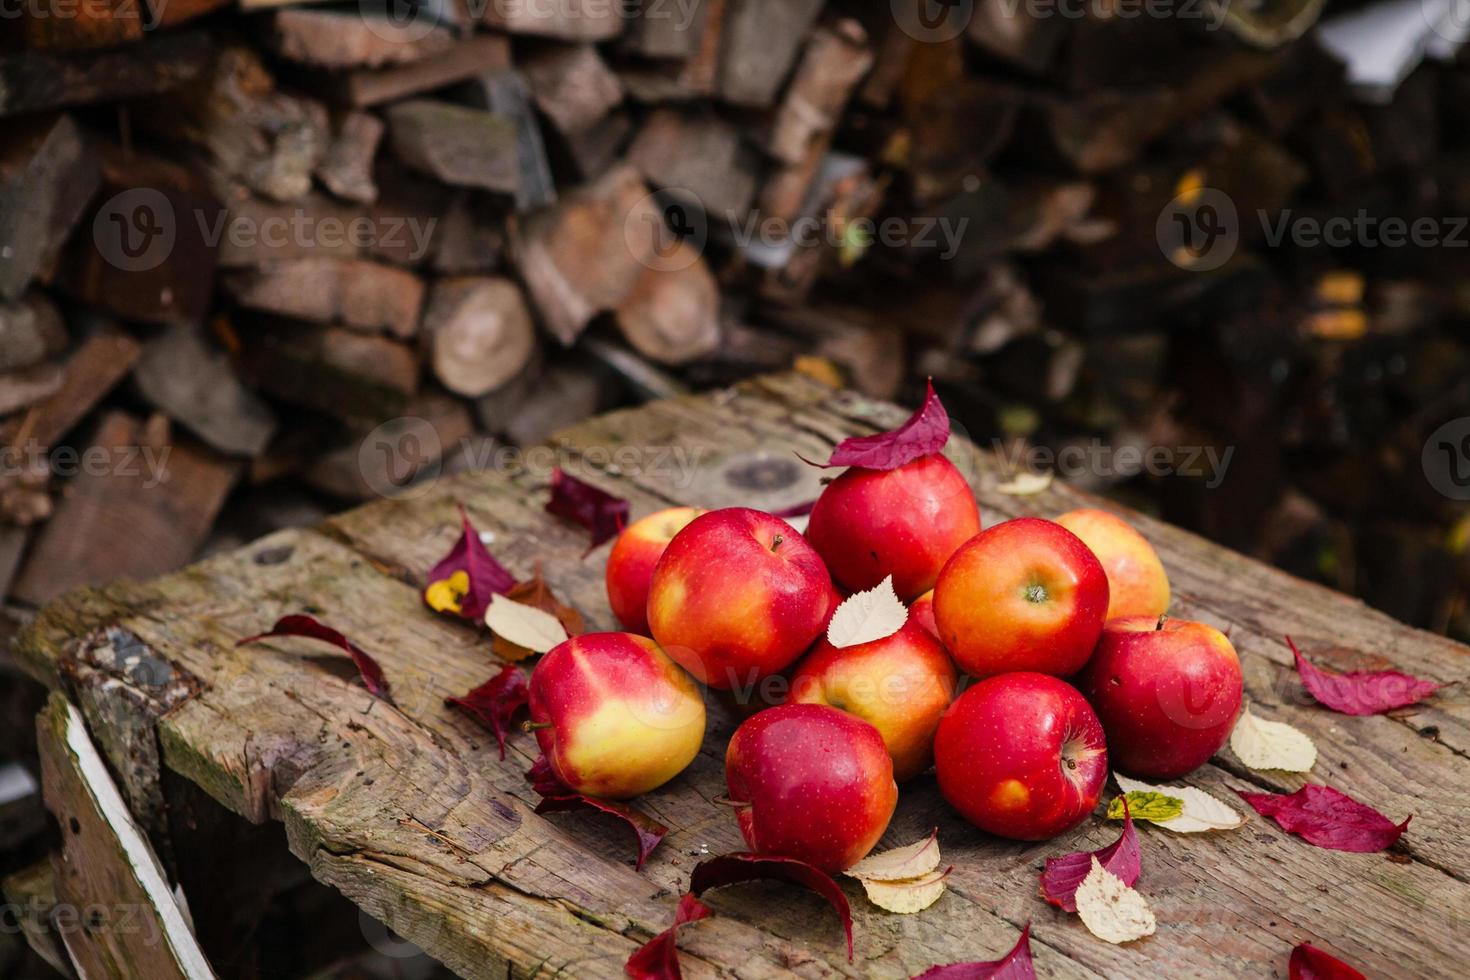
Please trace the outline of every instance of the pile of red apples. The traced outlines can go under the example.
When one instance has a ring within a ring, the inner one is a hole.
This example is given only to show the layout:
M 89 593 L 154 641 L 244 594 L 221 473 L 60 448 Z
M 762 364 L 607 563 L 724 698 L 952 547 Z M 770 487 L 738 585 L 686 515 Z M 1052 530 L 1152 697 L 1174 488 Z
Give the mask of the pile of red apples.
M 1165 617 L 1171 593 L 1165 570 L 1151 545 L 1124 520 L 1100 510 L 1076 510 L 1052 520 L 1019 517 L 983 529 L 973 492 L 955 465 L 933 451 L 885 469 L 851 466 L 830 482 L 812 508 L 805 535 L 777 516 L 748 508 L 663 510 L 629 525 L 611 550 L 605 577 L 611 608 L 627 631 L 578 635 L 547 653 L 530 680 L 531 726 L 554 773 L 574 791 L 620 800 L 646 793 L 676 776 L 695 758 L 705 737 L 705 687 L 729 694 L 724 700 L 744 715 L 725 752 L 729 805 L 751 850 L 801 859 L 832 873 L 850 867 L 878 843 L 896 806 L 900 785 L 934 768 L 942 795 L 964 818 L 988 833 L 1021 840 L 1047 839 L 1077 825 L 1097 806 L 1110 766 L 1133 777 L 1172 780 L 1205 763 L 1228 738 L 1242 699 L 1242 672 L 1230 640 L 1209 625 Z M 881 587 L 888 580 L 909 615 L 883 638 L 838 648 L 825 635 L 843 597 Z

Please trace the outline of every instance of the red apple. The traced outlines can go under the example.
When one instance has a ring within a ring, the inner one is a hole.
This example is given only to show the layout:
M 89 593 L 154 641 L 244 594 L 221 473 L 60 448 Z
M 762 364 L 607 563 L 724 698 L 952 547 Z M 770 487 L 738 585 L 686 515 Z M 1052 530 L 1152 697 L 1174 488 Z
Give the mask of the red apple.
M 887 638 L 838 649 L 823 638 L 799 664 L 792 681 L 791 702 L 826 704 L 859 717 L 877 728 L 893 761 L 894 778 L 900 783 L 926 770 L 933 762 L 933 735 L 957 688 L 958 672 L 940 643 L 913 620 L 912 611 L 908 623 Z
M 816 639 L 830 617 L 833 586 L 821 559 L 800 534 L 780 518 L 748 508 L 729 508 L 702 513 L 675 535 L 655 567 L 649 594 L 648 617 L 653 637 L 677 661 L 702 682 L 719 689 L 745 688 L 788 666 Z
M 1115 515 L 1103 510 L 1083 508 L 1071 511 L 1056 518 L 1057 522 L 1078 536 L 1097 557 L 1103 566 L 1109 583 L 1110 600 L 1106 618 L 1110 620 L 1122 616 L 1146 616 L 1156 618 L 1167 611 L 1170 598 L 1170 586 L 1164 567 L 1152 545 L 1132 526 Z
M 905 602 L 932 588 L 941 567 L 957 548 L 980 530 L 980 516 L 971 489 L 959 471 L 944 456 L 931 453 L 892 470 L 884 471 L 853 467 L 826 486 L 813 507 L 806 532 L 808 540 L 825 561 L 835 581 L 849 592 L 869 590 L 891 574 L 896 594 Z
M 933 608 L 933 590 L 931 589 L 920 596 L 909 605 L 909 614 L 910 620 L 918 625 L 938 641 L 940 636 Z
M 1081 822 L 1096 806 L 1108 774 L 1108 755 L 1103 729 L 1090 706 L 1076 689 L 1055 677 L 1031 671 L 994 676 L 973 686 L 959 697 L 940 723 L 935 742 L 936 769 L 941 793 L 967 820 L 989 833 L 1020 840 L 1041 840 L 1060 834 Z
M 1171 779 L 1183 776 L 1206 762 L 1228 739 L 1242 701 L 1243 685 L 1239 659 L 1230 641 L 1218 630 L 1202 622 L 1146 617 L 1126 617 L 1107 622 L 1091 662 L 1079 679 L 1079 687 L 1092 703 L 1105 730 L 1115 768 L 1125 773 L 1144 778 Z
M 995 525 L 966 542 L 943 567 L 934 591 L 934 613 L 942 641 L 961 669 L 977 678 L 1010 671 L 1035 671 L 1067 677 L 1084 666 L 1100 634 L 1109 600 L 1108 582 L 1102 565 L 1078 537 L 1055 522 L 1035 518 L 1019 518 Z
M 703 699 L 696 683 L 650 639 L 628 633 L 607 632 L 576 636 L 553 648 L 537 664 L 530 680 L 529 707 L 537 742 L 559 780 L 581 793 L 608 798 L 628 798 L 651 790 L 677 775 L 694 759 L 701 745 L 706 722 Z
M 658 511 L 629 524 L 618 537 L 609 555 L 605 573 L 605 581 L 611 609 L 621 624 L 631 632 L 648 635 L 647 600 L 653 571 L 666 546 L 679 530 L 704 511 L 691 507 L 679 507 Z
M 798 858 L 833 874 L 853 865 L 868 853 L 884 833 L 898 800 L 891 761 L 876 728 L 854 716 L 821 704 L 789 704 L 766 709 L 743 722 L 732 736 L 725 756 L 728 791 L 743 835 L 752 851 Z

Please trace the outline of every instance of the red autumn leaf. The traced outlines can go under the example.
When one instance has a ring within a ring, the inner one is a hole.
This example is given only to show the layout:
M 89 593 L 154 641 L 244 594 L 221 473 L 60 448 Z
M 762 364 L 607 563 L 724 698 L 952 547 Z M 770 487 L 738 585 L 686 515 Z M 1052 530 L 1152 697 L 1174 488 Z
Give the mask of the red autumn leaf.
M 1365 975 L 1351 966 L 1306 942 L 1294 947 L 1289 960 L 1289 980 L 1366 980 Z
M 641 812 L 623 803 L 602 799 L 575 791 L 558 780 L 544 756 L 540 756 L 525 775 L 535 791 L 543 797 L 533 812 L 540 814 L 581 810 L 591 810 L 616 817 L 628 825 L 637 837 L 638 854 L 635 867 L 640 871 L 647 858 L 669 832 L 669 828 Z
M 340 632 L 325 625 L 308 615 L 296 614 L 280 618 L 269 632 L 255 635 L 238 641 L 236 646 L 242 646 L 273 637 L 304 637 L 336 645 L 350 656 L 369 692 L 391 704 L 393 703 L 388 682 L 380 666 L 375 659 L 352 643 Z
M 1129 886 L 1135 883 L 1141 872 L 1141 856 L 1136 834 L 1125 795 L 1124 800 L 1125 821 L 1122 835 L 1115 843 L 1094 852 L 1077 852 L 1046 860 L 1040 883 L 1042 897 L 1048 902 L 1068 912 L 1076 912 L 1075 893 L 1090 871 L 1092 858 L 1096 857 L 1099 863 Z
M 425 602 L 437 611 L 447 611 L 468 620 L 478 622 L 482 620 L 493 594 L 504 594 L 515 585 L 515 578 L 489 553 L 461 505 L 462 534 L 449 553 L 430 570 L 424 594 Z M 452 581 L 457 573 L 463 572 L 465 577 L 456 583 Z
M 817 500 L 813 499 L 774 511 L 769 511 L 770 515 L 784 519 L 789 519 L 808 515 L 814 507 Z
M 679 964 L 675 942 L 677 928 L 681 925 L 703 919 L 711 914 L 710 910 L 692 894 L 686 893 L 680 899 L 673 924 L 632 954 L 625 964 L 625 973 L 636 980 L 681 980 L 682 976 Z
M 912 980 L 1036 980 L 1029 944 L 1029 921 L 1023 929 L 1015 946 L 1008 954 L 999 960 L 980 962 L 958 963 L 933 967 L 916 976 Z
M 708 889 L 755 880 L 770 879 L 783 880 L 804 886 L 825 898 L 841 918 L 846 937 L 849 962 L 853 957 L 852 920 L 850 908 L 845 896 L 832 877 L 809 863 L 791 857 L 743 852 L 719 856 L 702 862 L 692 871 L 690 892 L 699 897 Z
M 501 760 L 505 759 L 507 734 L 514 714 L 528 704 L 529 688 L 524 673 L 512 664 L 507 664 L 493 677 L 462 696 L 445 698 L 445 703 L 463 709 L 494 734 L 499 745 Z
M 577 523 L 588 529 L 592 535 L 589 551 L 620 533 L 628 522 L 630 507 L 628 501 L 614 496 L 557 468 L 553 471 L 551 481 L 551 496 L 545 508 L 549 513 Z
M 1317 701 L 1338 712 L 1358 716 L 1375 714 L 1416 703 L 1435 693 L 1443 685 L 1394 670 L 1372 672 L 1364 671 L 1336 674 L 1324 671 L 1308 662 L 1288 635 L 1286 642 L 1294 654 L 1297 669 L 1305 687 Z
M 825 464 L 808 463 L 825 467 L 853 466 L 877 470 L 893 470 L 921 457 L 940 452 L 947 442 L 950 434 L 950 420 L 933 388 L 932 379 L 928 382 L 924 404 L 902 425 L 894 430 L 867 436 L 846 438 L 836 446 Z
M 1272 819 L 1285 831 L 1297 834 L 1318 847 L 1337 850 L 1364 853 L 1381 851 L 1395 843 L 1407 828 L 1412 816 L 1398 825 L 1376 810 L 1335 789 L 1322 785 L 1308 784 L 1290 795 L 1236 792 L 1259 813 Z

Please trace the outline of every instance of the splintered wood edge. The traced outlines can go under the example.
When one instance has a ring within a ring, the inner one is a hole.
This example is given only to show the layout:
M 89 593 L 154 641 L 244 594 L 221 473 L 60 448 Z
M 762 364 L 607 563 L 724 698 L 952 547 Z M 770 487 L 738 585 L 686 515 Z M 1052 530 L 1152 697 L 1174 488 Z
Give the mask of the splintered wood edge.
M 216 975 L 208 963 L 169 886 L 156 856 L 132 816 L 89 735 L 79 710 L 61 695 L 53 693 L 42 717 L 69 756 L 80 782 L 97 814 L 114 835 L 128 868 L 159 920 L 163 937 L 182 975 L 192 980 L 212 980 Z

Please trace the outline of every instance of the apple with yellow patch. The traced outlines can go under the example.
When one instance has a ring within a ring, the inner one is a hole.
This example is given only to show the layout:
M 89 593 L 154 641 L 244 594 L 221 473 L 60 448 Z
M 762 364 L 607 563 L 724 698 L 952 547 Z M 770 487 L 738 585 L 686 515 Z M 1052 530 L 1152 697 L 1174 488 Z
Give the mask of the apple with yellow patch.
M 926 770 L 933 762 L 933 736 L 958 684 L 958 671 L 940 643 L 911 618 L 902 628 L 887 637 L 838 649 L 824 637 L 800 663 L 792 679 L 791 703 L 826 704 L 859 717 L 876 727 L 893 761 L 894 780 L 902 782 Z
M 635 521 L 622 531 L 610 552 L 605 572 L 605 581 L 610 607 L 620 623 L 631 632 L 648 635 L 647 601 L 654 568 L 672 538 L 703 511 L 692 507 L 678 507 L 661 510 Z
M 1102 725 L 1082 695 L 1065 681 L 1037 672 L 1017 672 L 991 677 L 971 687 L 954 702 L 940 723 L 935 740 L 936 772 L 941 793 L 967 820 L 991 834 L 1019 840 L 1041 840 L 1060 834 L 1084 820 L 1096 806 L 1108 775 L 1108 753 Z
M 1098 558 L 1104 569 L 1109 585 L 1109 602 L 1106 619 L 1128 616 L 1158 617 L 1167 611 L 1170 599 L 1170 587 L 1166 571 L 1154 548 L 1135 528 L 1118 516 L 1100 509 L 1084 508 L 1068 512 L 1056 518 L 1056 522 L 1078 536 Z
M 536 665 L 530 681 L 529 702 L 531 724 L 541 750 L 558 779 L 576 791 L 603 798 L 625 799 L 650 791 L 678 775 L 694 759 L 702 743 L 706 718 L 701 692 L 693 680 L 650 639 L 630 633 L 610 632 L 577 635 L 553 648 Z
M 797 531 L 782 519 L 750 508 L 726 508 L 700 514 L 675 535 L 655 567 L 649 593 L 648 617 L 653 637 L 670 656 L 705 684 L 721 690 L 744 689 L 789 666 L 817 639 L 831 614 L 834 592 L 830 576 L 820 557 Z

